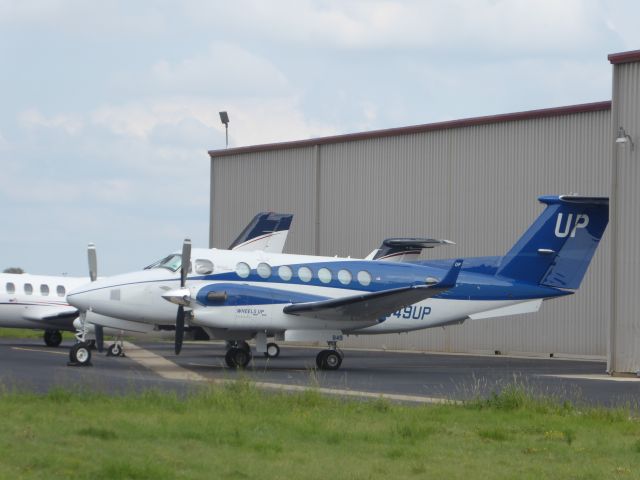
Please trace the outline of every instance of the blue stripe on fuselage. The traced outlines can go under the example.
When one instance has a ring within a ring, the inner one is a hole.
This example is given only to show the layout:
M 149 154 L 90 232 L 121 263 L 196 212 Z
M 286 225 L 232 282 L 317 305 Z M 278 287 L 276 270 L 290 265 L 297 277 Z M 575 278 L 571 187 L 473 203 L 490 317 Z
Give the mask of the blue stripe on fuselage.
M 293 277 L 286 282 L 278 276 L 278 266 L 273 267 L 271 276 L 265 279 L 258 275 L 256 269 L 252 269 L 248 277 L 242 278 L 233 272 L 196 277 L 193 279 L 226 282 L 242 282 L 263 283 L 266 287 L 270 284 L 276 284 L 279 292 L 289 284 L 375 292 L 413 285 L 424 285 L 427 278 L 442 279 L 451 267 L 453 260 L 436 262 L 443 266 L 435 267 L 427 264 L 361 261 L 343 261 L 293 264 L 288 266 L 293 270 Z M 500 257 L 483 257 L 466 268 L 466 259 L 455 287 L 433 298 L 455 300 L 523 300 L 537 298 L 549 298 L 562 296 L 573 293 L 553 288 L 519 282 L 507 279 L 500 279 L 477 271 L 496 270 L 490 266 L 489 260 Z M 352 280 L 347 286 L 337 281 L 337 274 L 340 269 L 347 269 L 352 274 Z M 368 286 L 361 285 L 357 280 L 357 273 L 362 270 L 371 274 L 372 280 Z M 300 267 L 308 267 L 314 274 L 309 282 L 302 281 L 297 274 Z M 327 283 L 320 282 L 317 271 L 325 267 L 331 271 L 331 281 Z

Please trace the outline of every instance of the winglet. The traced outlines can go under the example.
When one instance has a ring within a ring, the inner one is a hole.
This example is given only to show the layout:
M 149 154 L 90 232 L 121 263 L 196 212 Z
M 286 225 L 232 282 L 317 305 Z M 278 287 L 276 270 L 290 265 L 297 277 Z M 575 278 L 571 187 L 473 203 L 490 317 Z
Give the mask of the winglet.
M 438 284 L 434 285 L 434 288 L 451 288 L 455 287 L 457 280 L 463 264 L 463 259 L 458 259 L 454 261 L 452 266 L 445 276 Z

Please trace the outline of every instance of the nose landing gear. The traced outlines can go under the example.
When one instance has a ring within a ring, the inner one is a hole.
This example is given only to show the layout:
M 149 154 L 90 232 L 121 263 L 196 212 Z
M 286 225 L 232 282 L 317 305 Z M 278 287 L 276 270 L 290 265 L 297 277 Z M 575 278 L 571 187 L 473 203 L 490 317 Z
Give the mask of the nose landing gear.
M 72 346 L 69 352 L 69 359 L 68 366 L 92 366 L 91 361 L 91 348 L 90 341 L 87 337 L 88 331 L 86 321 L 86 312 L 82 312 L 79 317 L 80 323 L 79 327 L 77 329 L 76 337 L 78 342 Z

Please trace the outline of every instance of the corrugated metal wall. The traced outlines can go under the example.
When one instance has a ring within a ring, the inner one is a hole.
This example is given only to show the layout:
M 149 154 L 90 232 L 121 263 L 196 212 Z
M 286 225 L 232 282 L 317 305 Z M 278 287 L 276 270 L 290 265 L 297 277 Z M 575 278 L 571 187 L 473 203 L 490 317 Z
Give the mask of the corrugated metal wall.
M 426 256 L 433 258 L 503 254 L 543 209 L 536 199 L 540 194 L 573 193 L 608 196 L 611 183 L 611 111 L 602 111 L 490 124 L 289 149 L 215 157 L 212 161 L 212 211 L 213 245 L 226 246 L 256 211 L 268 209 L 295 213 L 295 217 L 286 252 L 364 256 L 390 236 L 427 236 L 451 239 L 458 245 L 431 250 Z M 606 355 L 610 292 L 606 287 L 610 280 L 608 242 L 606 235 L 580 291 L 575 297 L 545 303 L 538 314 L 472 322 L 463 325 L 394 335 L 351 337 L 347 345 L 458 352 L 494 351 L 592 355 Z
M 247 155 L 240 155 L 217 158 L 213 161 L 212 184 L 212 220 L 211 245 L 226 249 L 254 215 L 261 211 L 274 211 L 295 214 L 293 228 L 288 237 L 286 248 L 288 252 L 313 253 L 315 233 L 316 191 L 316 176 L 314 148 L 285 150 Z
M 613 372 L 640 372 L 640 297 L 639 293 L 640 277 L 640 243 L 638 235 L 640 231 L 640 154 L 639 150 L 640 114 L 640 62 L 619 64 L 614 66 L 614 78 L 612 120 L 612 133 L 614 137 L 621 126 L 630 136 L 635 144 L 633 151 L 630 144 L 613 144 L 613 183 L 612 226 L 615 230 L 611 260 L 614 271 L 613 276 L 613 295 L 611 333 L 608 363 L 608 371 Z

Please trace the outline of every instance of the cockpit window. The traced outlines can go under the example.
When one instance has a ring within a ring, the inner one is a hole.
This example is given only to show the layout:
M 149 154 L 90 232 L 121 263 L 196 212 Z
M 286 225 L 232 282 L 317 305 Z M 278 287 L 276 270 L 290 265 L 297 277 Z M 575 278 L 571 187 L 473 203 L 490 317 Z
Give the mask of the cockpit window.
M 170 270 L 174 272 L 179 270 L 181 266 L 182 259 L 180 254 L 171 254 L 164 258 L 144 268 L 146 269 L 161 268 L 165 268 Z

